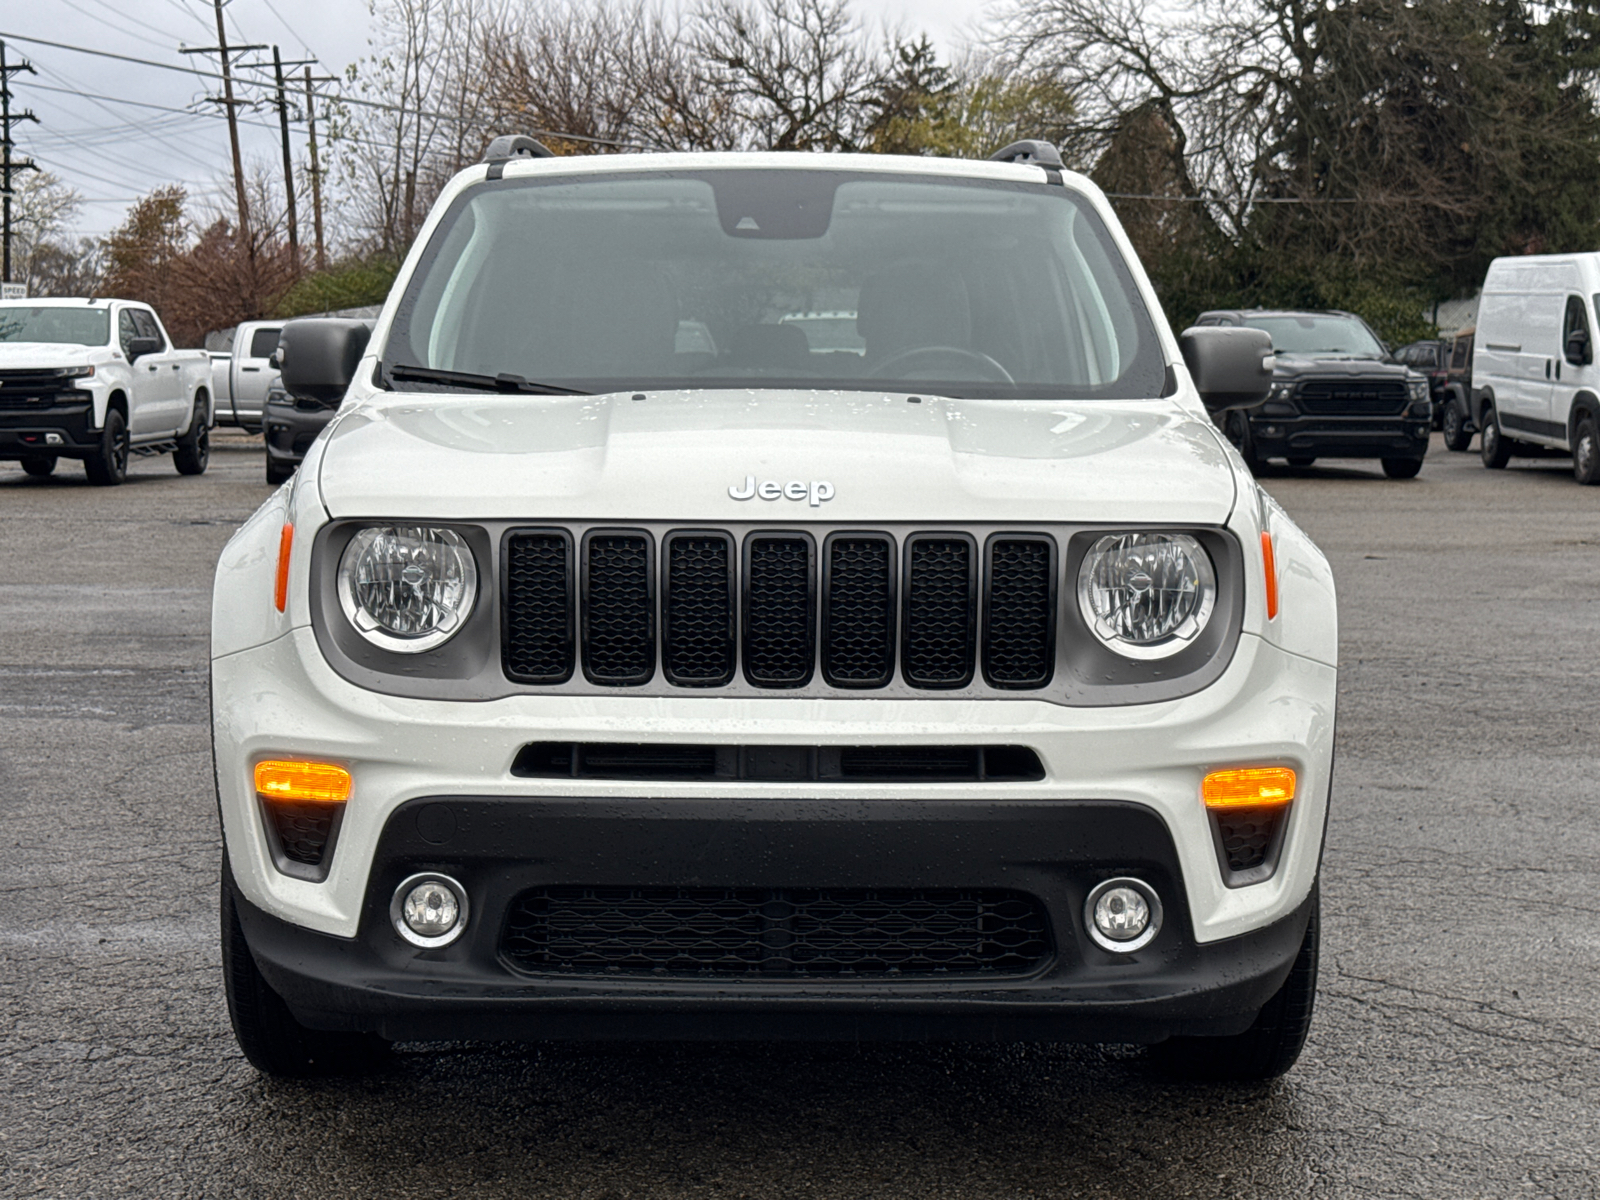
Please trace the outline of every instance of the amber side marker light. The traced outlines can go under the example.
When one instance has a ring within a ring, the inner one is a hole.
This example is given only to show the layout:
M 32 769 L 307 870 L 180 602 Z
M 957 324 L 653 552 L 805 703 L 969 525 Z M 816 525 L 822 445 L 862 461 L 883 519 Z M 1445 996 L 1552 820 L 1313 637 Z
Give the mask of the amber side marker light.
M 289 568 L 293 538 L 293 524 L 286 523 L 282 526 L 276 574 L 274 597 L 275 608 L 281 613 L 286 610 Z
M 1204 777 L 1201 790 L 1203 801 L 1208 809 L 1273 807 L 1287 805 L 1294 797 L 1297 779 L 1294 769 L 1283 767 L 1259 767 L 1255 768 L 1237 768 L 1213 772 Z
M 1275 553 L 1271 532 L 1262 531 L 1261 536 L 1264 563 L 1265 583 L 1266 613 L 1269 621 L 1277 616 L 1279 607 L 1278 582 L 1275 561 Z
M 269 800 L 331 803 L 343 803 L 349 799 L 352 788 L 352 779 L 348 770 L 333 764 L 302 761 L 268 761 L 257 763 L 254 773 L 256 793 Z

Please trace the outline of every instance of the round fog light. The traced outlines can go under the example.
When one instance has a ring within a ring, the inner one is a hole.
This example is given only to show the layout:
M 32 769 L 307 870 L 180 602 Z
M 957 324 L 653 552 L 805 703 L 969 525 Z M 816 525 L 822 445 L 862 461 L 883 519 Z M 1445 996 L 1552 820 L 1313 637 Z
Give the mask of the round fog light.
M 424 948 L 438 948 L 452 943 L 465 928 L 468 912 L 466 893 L 461 884 L 447 876 L 435 874 L 420 874 L 409 877 L 396 889 L 391 905 L 391 918 L 397 932 L 409 943 Z
M 1162 918 L 1161 904 L 1153 888 L 1138 879 L 1117 878 L 1102 882 L 1091 891 L 1086 902 L 1086 924 L 1091 937 L 1101 948 L 1118 953 L 1130 953 L 1148 945 L 1159 931 Z

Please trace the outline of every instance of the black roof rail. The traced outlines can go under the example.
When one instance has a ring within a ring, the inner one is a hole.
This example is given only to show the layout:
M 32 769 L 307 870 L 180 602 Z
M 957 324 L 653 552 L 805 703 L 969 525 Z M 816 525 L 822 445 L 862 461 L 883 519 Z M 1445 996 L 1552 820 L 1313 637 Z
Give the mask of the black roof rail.
M 484 152 L 483 161 L 491 164 L 487 179 L 498 179 L 502 176 L 505 163 L 517 158 L 539 158 L 554 157 L 554 153 L 547 147 L 530 136 L 518 134 L 509 134 L 495 137 Z
M 1015 142 L 990 155 L 988 160 L 1033 165 L 1061 170 L 1065 169 L 1058 149 L 1047 141 L 1036 139 L 1029 139 Z

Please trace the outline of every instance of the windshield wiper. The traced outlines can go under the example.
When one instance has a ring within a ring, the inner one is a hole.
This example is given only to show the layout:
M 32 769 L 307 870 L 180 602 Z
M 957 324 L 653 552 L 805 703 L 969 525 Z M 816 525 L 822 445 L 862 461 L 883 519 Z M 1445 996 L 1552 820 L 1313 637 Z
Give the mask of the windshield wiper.
M 588 395 L 584 391 L 531 381 L 520 375 L 511 373 L 492 375 L 436 369 L 397 363 L 387 368 L 390 379 L 409 380 L 481 390 L 508 393 L 552 395 Z

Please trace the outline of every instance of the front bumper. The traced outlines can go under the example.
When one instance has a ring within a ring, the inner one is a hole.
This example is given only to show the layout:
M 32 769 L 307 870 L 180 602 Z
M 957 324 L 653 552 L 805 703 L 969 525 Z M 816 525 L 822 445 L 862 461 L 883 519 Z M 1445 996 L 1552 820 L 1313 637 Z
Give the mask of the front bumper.
M 394 811 L 380 836 L 359 929 L 351 940 L 310 932 L 243 902 L 237 904 L 247 941 L 268 982 L 309 1027 L 372 1032 L 393 1040 L 456 1038 L 757 1038 L 1156 1041 L 1177 1034 L 1230 1034 L 1243 1030 L 1284 979 L 1302 942 L 1308 904 L 1260 929 L 1222 942 L 1196 944 L 1184 905 L 1175 845 L 1159 815 L 1142 805 L 1097 801 L 577 800 L 444 796 L 415 799 Z M 1010 889 L 1038 899 L 1048 915 L 1050 952 L 1026 974 L 826 975 L 776 979 L 755 973 L 648 974 L 516 969 L 503 948 L 506 915 L 518 895 L 530 889 L 617 883 L 633 888 Z M 1083 930 L 1085 894 L 1096 880 L 1134 874 L 1168 898 L 1168 915 L 1153 943 L 1136 953 L 1113 955 L 1098 948 Z M 398 937 L 390 923 L 389 897 L 407 876 L 429 870 L 448 873 L 466 887 L 473 916 L 460 939 L 443 949 L 420 951 Z
M 297 467 L 303 460 L 310 445 L 335 416 L 337 410 L 320 406 L 314 409 L 303 409 L 293 403 L 286 404 L 273 402 L 265 405 L 262 421 L 266 451 L 269 462 L 280 467 Z
M 1252 415 L 1249 428 L 1259 458 L 1306 457 L 1387 458 L 1421 458 L 1428 448 L 1431 417 L 1334 416 L 1303 415 L 1288 417 Z
M 82 399 L 73 399 L 36 407 L 0 410 L 0 459 L 16 459 L 39 456 L 81 457 L 99 450 L 99 435 L 93 428 L 93 401 L 85 393 Z

